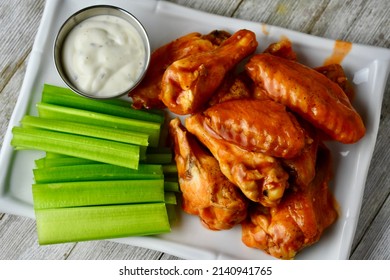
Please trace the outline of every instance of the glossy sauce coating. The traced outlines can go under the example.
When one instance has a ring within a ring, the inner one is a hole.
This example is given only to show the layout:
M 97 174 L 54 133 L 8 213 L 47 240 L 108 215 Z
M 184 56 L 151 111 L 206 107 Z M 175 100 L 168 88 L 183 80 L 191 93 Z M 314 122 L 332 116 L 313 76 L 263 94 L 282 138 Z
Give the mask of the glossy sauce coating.
M 242 60 L 256 50 L 258 44 L 256 40 L 256 35 L 251 31 L 243 29 L 238 31 L 225 41 L 219 47 L 214 50 L 207 52 L 195 54 L 176 61 L 167 68 L 162 79 L 162 88 L 160 98 L 171 112 L 181 115 L 191 114 L 197 112 L 203 108 L 211 98 L 215 91 L 221 84 L 227 72 L 231 70 Z
M 247 64 L 246 69 L 248 74 L 255 82 L 265 89 L 265 91 L 270 98 L 285 105 L 293 111 L 297 113 L 317 127 L 324 131 L 335 140 L 345 143 L 355 143 L 365 135 L 365 127 L 359 114 L 355 111 L 343 90 L 336 84 L 320 73 L 299 63 L 267 54 L 259 54 L 253 56 Z
M 165 106 L 159 97 L 161 90 L 161 81 L 167 67 L 177 60 L 182 59 L 191 55 L 198 53 L 209 51 L 214 49 L 230 36 L 230 34 L 224 31 L 215 30 L 208 34 L 204 35 L 197 32 L 190 33 L 164 45 L 158 48 L 152 53 L 149 66 L 145 77 L 137 87 L 129 93 L 133 100 L 133 107 L 138 109 L 143 108 L 149 109 L 154 108 L 165 108 Z
M 247 246 L 263 250 L 275 257 L 283 259 L 293 259 L 297 253 L 306 247 L 311 245 L 319 240 L 324 230 L 334 223 L 338 216 L 338 206 L 328 186 L 329 182 L 332 177 L 332 164 L 330 153 L 326 148 L 322 147 L 319 151 L 315 177 L 308 187 L 304 188 L 293 186 L 285 193 L 285 195 L 278 206 L 269 208 L 265 208 L 260 205 L 255 206 L 249 210 L 249 218 L 242 223 L 242 240 Z
M 304 133 L 296 119 L 292 114 L 287 112 L 285 106 L 270 100 L 256 100 L 243 99 L 239 100 L 229 101 L 212 106 L 203 113 L 209 126 L 220 136 L 224 139 L 251 151 L 264 153 L 271 156 L 287 158 L 291 158 L 298 155 L 304 147 L 305 143 Z
M 174 143 L 175 156 L 175 160 L 178 170 L 178 176 L 183 199 L 182 205 L 183 210 L 187 213 L 199 216 L 203 225 L 212 230 L 220 230 L 229 229 L 246 219 L 248 202 L 239 189 L 225 177 L 221 171 L 217 160 L 198 142 L 194 136 L 189 133 L 180 122 L 177 118 L 170 121 L 169 129 Z
M 255 202 L 258 202 L 265 206 L 273 206 L 277 205 L 282 197 L 285 190 L 288 186 L 288 174 L 282 167 L 280 162 L 275 158 L 259 152 L 253 152 L 246 150 L 239 146 L 224 139 L 215 132 L 208 126 L 204 116 L 199 113 L 187 118 L 185 124 L 188 131 L 197 137 L 210 151 L 218 161 L 222 173 L 233 183 L 240 188 L 247 198 Z

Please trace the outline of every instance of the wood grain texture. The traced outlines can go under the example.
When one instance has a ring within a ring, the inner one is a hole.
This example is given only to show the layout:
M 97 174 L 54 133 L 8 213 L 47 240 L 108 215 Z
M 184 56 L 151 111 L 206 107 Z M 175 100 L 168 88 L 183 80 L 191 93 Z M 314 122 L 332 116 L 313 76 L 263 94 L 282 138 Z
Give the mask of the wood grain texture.
M 78 243 L 69 254 L 67 259 L 75 260 L 94 259 L 98 260 L 111 259 L 118 260 L 125 259 L 129 260 L 152 259 L 159 259 L 162 257 L 163 253 L 156 251 L 138 247 L 133 246 L 125 245 L 119 243 L 107 241 L 93 241 L 89 242 L 83 243 Z
M 242 1 L 243 0 L 232 0 L 228 1 L 214 0 L 199 0 L 195 1 L 191 0 L 167 0 L 170 2 L 191 8 L 203 11 L 214 14 L 231 17 L 235 11 Z
M 390 229 L 389 231 L 390 223 L 390 197 L 388 196 L 386 200 L 370 226 L 367 231 L 362 238 L 359 246 L 357 246 L 355 250 L 351 256 L 351 259 L 363 260 L 361 259 L 379 260 L 384 259 L 389 260 L 390 241 Z
M 348 0 L 300 0 L 296 1 L 280 0 L 231 0 L 203 0 L 199 1 L 183 0 L 170 0 L 170 2 L 211 13 L 226 16 L 261 22 L 331 39 L 339 39 L 352 42 L 390 48 L 390 1 L 386 0 Z M 383 259 L 390 260 L 390 189 L 389 163 L 390 155 L 389 145 L 390 141 L 390 79 L 386 86 L 381 114 L 381 121 L 376 145 L 368 176 L 356 233 L 352 246 L 351 259 Z M 2 40 L 0 44 L 0 147 L 20 90 L 29 56 L 45 5 L 43 0 L 0 1 L 0 33 Z M 96 241 L 42 246 L 38 245 L 34 220 L 7 214 L 0 213 L 0 259 L 130 259 L 169 259 L 174 260 L 179 258 L 164 253 L 109 241 Z
M 311 28 L 320 17 L 327 5 L 327 1 L 311 1 L 307 0 L 289 1 L 272 1 L 274 0 L 261 1 L 261 6 L 257 0 L 250 0 L 248 1 L 243 1 L 242 3 L 236 11 L 234 17 L 260 22 L 281 27 L 306 33 L 310 33 Z
M 368 174 L 362 205 L 360 216 L 356 231 L 354 242 L 352 247 L 362 250 L 361 247 L 380 246 L 375 244 L 363 242 L 363 238 L 372 227 L 372 220 L 383 211 L 388 211 L 389 206 L 384 203 L 390 196 L 390 191 L 389 168 L 390 154 L 388 151 L 390 140 L 390 94 L 389 90 L 390 86 L 390 81 L 387 82 L 387 91 L 385 94 L 383 104 L 382 106 L 381 119 L 376 145 Z M 387 252 L 386 259 L 390 259 L 390 252 Z M 390 228 L 387 226 L 387 233 L 390 233 Z
M 0 90 L 2 90 L 16 71 L 24 62 L 32 47 L 32 43 L 35 37 L 42 14 L 44 5 L 44 1 L 27 0 L 29 1 L 20 1 L 20 4 L 16 5 L 11 1 L 2 1 L 1 5 L 0 16 L 2 24 L 0 33 L 2 40 L 0 51 Z M 17 26 L 23 26 L 23 28 L 14 28 Z

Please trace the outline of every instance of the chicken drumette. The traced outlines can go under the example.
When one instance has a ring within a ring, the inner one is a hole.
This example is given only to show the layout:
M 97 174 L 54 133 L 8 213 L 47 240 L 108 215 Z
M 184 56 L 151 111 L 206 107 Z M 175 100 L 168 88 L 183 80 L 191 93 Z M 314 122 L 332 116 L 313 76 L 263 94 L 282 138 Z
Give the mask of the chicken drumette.
M 212 230 L 220 230 L 229 229 L 244 220 L 247 214 L 247 201 L 245 197 L 238 188 L 231 183 L 222 173 L 217 161 L 197 140 L 193 135 L 189 134 L 177 117 L 170 122 L 170 133 L 174 142 L 175 158 L 178 170 L 179 181 L 183 199 L 182 204 L 183 210 L 190 214 L 198 215 L 205 226 Z
M 221 84 L 227 72 L 231 71 L 239 62 L 256 50 L 257 46 L 256 35 L 252 32 L 248 30 L 239 30 L 226 40 L 217 48 L 213 50 L 192 55 L 176 61 L 169 66 L 164 73 L 162 80 L 162 88 L 160 97 L 169 110 L 177 114 L 183 115 L 195 113 L 204 107 L 217 89 Z
M 133 100 L 133 107 L 138 109 L 143 108 L 149 109 L 152 108 L 164 108 L 165 106 L 161 101 L 159 97 L 161 90 L 161 81 L 166 68 L 175 61 L 197 53 L 209 51 L 214 49 L 217 47 L 231 35 L 228 32 L 216 30 L 204 36 L 198 32 L 190 33 L 156 49 L 152 54 L 147 72 L 141 83 L 133 90 L 128 94 Z

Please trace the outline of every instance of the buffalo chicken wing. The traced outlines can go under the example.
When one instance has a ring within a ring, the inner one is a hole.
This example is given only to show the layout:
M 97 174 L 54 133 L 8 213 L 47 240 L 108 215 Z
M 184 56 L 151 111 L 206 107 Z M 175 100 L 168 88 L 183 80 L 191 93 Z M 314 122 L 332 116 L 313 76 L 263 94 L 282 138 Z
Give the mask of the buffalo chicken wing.
M 180 186 L 182 193 L 182 206 L 184 211 L 190 214 L 198 215 L 205 226 L 212 230 L 218 230 L 229 229 L 244 220 L 247 214 L 247 201 L 239 189 L 230 182 L 222 173 L 217 161 L 197 140 L 193 135 L 189 134 L 177 118 L 170 121 L 170 133 L 174 142 L 175 158 L 178 170 L 178 174 Z
M 246 65 L 246 71 L 256 84 L 265 89 L 266 94 L 272 99 L 285 105 L 293 111 L 297 113 L 317 127 L 321 129 L 334 139 L 344 143 L 354 143 L 364 136 L 365 132 L 365 127 L 361 118 L 352 106 L 348 98 L 340 86 L 333 82 L 324 75 L 311 68 L 305 66 L 297 62 L 289 60 L 268 54 L 258 54 L 251 57 L 250 61 Z
M 197 112 L 205 106 L 216 90 L 221 84 L 226 74 L 234 68 L 241 61 L 256 50 L 258 44 L 254 33 L 248 30 L 239 30 L 226 40 L 216 49 L 206 52 L 198 53 L 176 61 L 169 66 L 164 73 L 162 80 L 162 86 L 160 98 L 171 112 L 181 115 L 191 114 Z
M 318 134 L 316 129 L 309 123 L 301 119 L 298 120 L 305 133 L 306 144 L 301 153 L 293 158 L 286 159 L 282 159 L 282 162 L 285 168 L 289 173 L 290 178 L 290 182 L 301 188 L 305 188 L 310 184 L 314 177 L 316 172 L 315 170 L 317 158 L 317 152 L 320 141 L 320 138 Z
M 257 152 L 261 152 L 270 156 L 286 158 L 291 158 L 297 156 L 302 150 L 305 144 L 305 139 L 304 132 L 297 120 L 291 113 L 287 112 L 285 106 L 270 100 L 256 100 L 240 99 L 238 100 L 224 102 L 211 107 L 201 113 L 207 126 L 209 127 L 223 139 L 250 151 Z
M 138 109 L 143 108 L 149 109 L 154 108 L 164 108 L 165 106 L 161 101 L 159 97 L 161 90 L 161 81 L 166 68 L 175 61 L 194 54 L 212 50 L 214 49 L 230 36 L 230 34 L 224 31 L 217 30 L 205 35 L 196 32 L 190 33 L 156 49 L 151 55 L 150 62 L 146 75 L 140 84 L 128 94 L 133 98 L 133 107 Z
M 253 205 L 247 220 L 242 223 L 242 240 L 247 246 L 263 250 L 275 257 L 285 259 L 290 259 L 294 258 L 296 254 L 304 248 L 318 241 L 324 230 L 334 223 L 338 216 L 337 205 L 333 196 L 327 187 L 332 174 L 330 153 L 326 148 L 320 147 L 318 157 L 316 175 L 314 179 L 307 188 L 291 187 L 285 195 L 278 206 L 270 208 L 266 208 L 260 205 Z
M 279 42 L 273 43 L 268 46 L 264 51 L 264 53 L 268 53 L 272 55 L 291 60 L 296 61 L 297 59 L 297 55 L 293 50 L 291 41 L 287 38 L 283 37 Z
M 185 123 L 188 130 L 198 138 L 210 151 L 218 161 L 222 172 L 230 181 L 240 188 L 243 193 L 251 200 L 262 204 L 265 206 L 273 206 L 277 205 L 282 197 L 285 190 L 288 186 L 288 173 L 283 169 L 279 160 L 273 157 L 260 152 L 249 151 L 233 143 L 224 139 L 211 128 L 207 123 L 206 118 L 199 113 L 186 119 Z
M 354 98 L 355 93 L 353 88 L 344 71 L 344 70 L 340 64 L 330 64 L 323 66 L 314 68 L 315 70 L 324 75 L 329 79 L 340 86 L 340 87 L 344 92 L 347 96 L 350 101 L 352 102 Z

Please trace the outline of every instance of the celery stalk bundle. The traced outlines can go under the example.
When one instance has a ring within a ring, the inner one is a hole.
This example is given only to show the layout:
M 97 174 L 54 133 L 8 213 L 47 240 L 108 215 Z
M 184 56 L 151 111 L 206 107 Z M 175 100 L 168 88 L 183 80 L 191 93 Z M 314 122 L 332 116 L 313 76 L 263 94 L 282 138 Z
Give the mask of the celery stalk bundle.
M 175 178 L 177 170 L 172 163 L 172 155 L 170 150 L 158 148 L 161 127 L 165 117 L 160 111 L 145 111 L 131 109 L 128 102 L 121 100 L 92 100 L 77 95 L 67 89 L 50 85 L 44 85 L 41 102 L 37 104 L 39 116 L 25 116 L 21 121 L 21 126 L 13 128 L 13 137 L 11 144 L 17 149 L 36 149 L 46 151 L 46 156 L 36 161 L 36 167 L 33 171 L 35 181 L 32 188 L 39 244 L 48 244 L 140 235 L 158 234 L 170 231 L 168 208 L 176 204 L 176 192 L 180 191 L 176 179 L 167 180 L 167 176 Z

